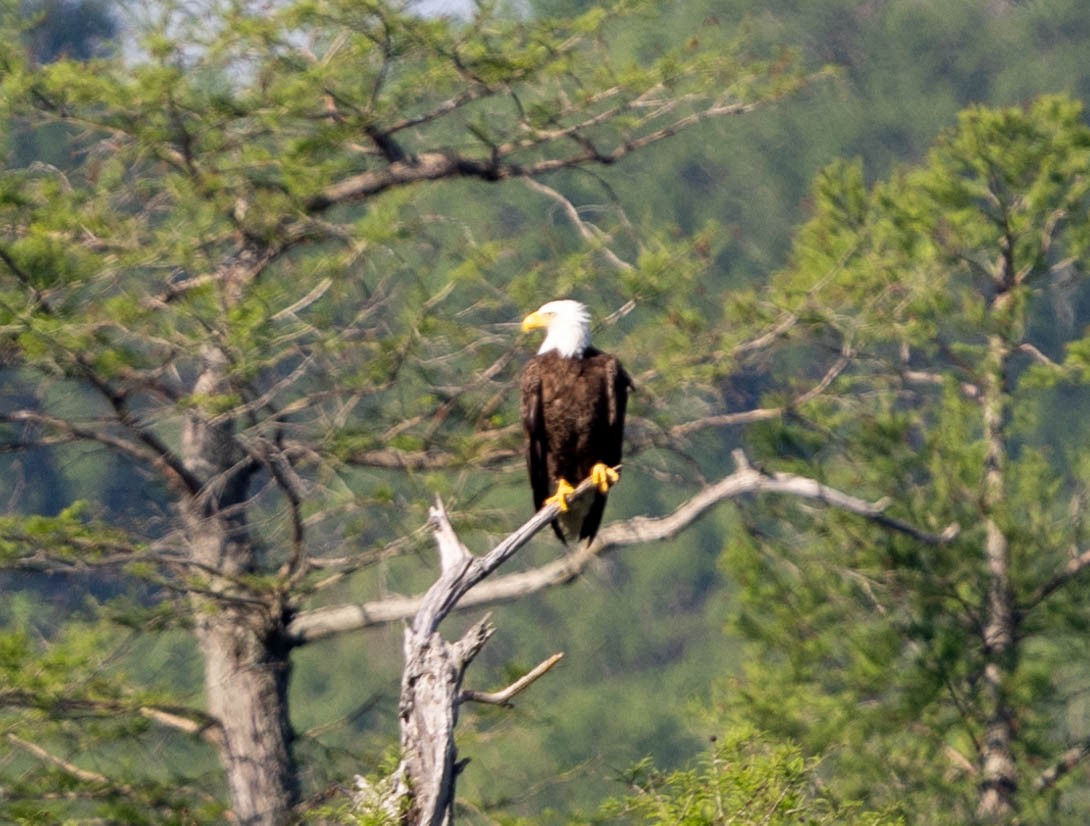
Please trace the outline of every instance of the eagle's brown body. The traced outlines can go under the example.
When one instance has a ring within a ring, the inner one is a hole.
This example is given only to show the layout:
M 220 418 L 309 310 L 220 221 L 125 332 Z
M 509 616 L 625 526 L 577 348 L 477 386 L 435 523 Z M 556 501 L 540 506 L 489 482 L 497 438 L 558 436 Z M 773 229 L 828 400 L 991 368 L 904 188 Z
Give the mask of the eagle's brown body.
M 561 478 L 575 486 L 587 478 L 596 462 L 613 468 L 621 462 L 625 412 L 631 380 L 616 357 L 589 347 L 580 355 L 566 358 L 554 350 L 536 355 L 525 366 L 521 380 L 521 414 L 528 441 L 527 459 L 535 508 L 539 509 L 556 490 Z M 596 491 L 574 503 L 552 523 L 557 535 L 565 542 L 593 539 L 600 525 L 607 494 Z

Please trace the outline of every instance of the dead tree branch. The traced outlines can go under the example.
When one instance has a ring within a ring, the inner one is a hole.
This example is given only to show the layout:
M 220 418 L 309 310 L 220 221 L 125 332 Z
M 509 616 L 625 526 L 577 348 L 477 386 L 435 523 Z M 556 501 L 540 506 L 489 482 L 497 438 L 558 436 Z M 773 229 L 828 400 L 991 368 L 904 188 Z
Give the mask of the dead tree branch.
M 473 556 L 458 538 L 440 501 L 436 502 L 429 519 L 437 543 L 441 574 L 422 598 L 405 635 L 404 648 L 405 660 L 399 702 L 402 759 L 394 789 L 395 809 L 406 812 L 405 822 L 414 826 L 444 826 L 452 821 L 456 777 L 463 764 L 458 762 L 454 734 L 459 706 L 467 699 L 503 704 L 546 672 L 559 657 L 538 667 L 529 675 L 493 696 L 462 691 L 464 672 L 495 631 L 488 616 L 477 622 L 456 642 L 447 643 L 438 631 L 440 623 L 458 604 L 462 596 L 525 545 L 534 534 L 552 520 L 559 510 L 555 504 L 542 509 L 525 525 L 482 557 Z M 588 493 L 595 485 L 589 478 L 576 489 L 573 499 Z
M 500 691 L 494 692 L 484 692 L 469 690 L 463 691 L 461 698 L 463 702 L 470 701 L 507 707 L 511 706 L 510 700 L 554 667 L 564 656 L 563 652 L 558 652 L 542 662 L 526 674 Z
M 582 546 L 546 565 L 480 582 L 556 516 L 555 505 L 543 509 L 485 556 L 472 558 L 458 578 L 453 603 L 446 605 L 444 615 L 456 605 L 461 609 L 486 606 L 515 600 L 549 587 L 570 582 L 584 570 L 595 557 L 623 547 L 670 539 L 703 516 L 710 508 L 722 502 L 750 494 L 766 493 L 807 499 L 850 513 L 926 544 L 946 544 L 958 534 L 958 525 L 950 525 L 939 534 L 930 533 L 886 514 L 884 502 L 871 503 L 806 477 L 788 473 L 766 472 L 751 466 L 741 450 L 733 454 L 737 467 L 732 473 L 700 490 L 671 513 L 661 517 L 637 517 L 605 526 L 591 546 Z M 300 612 L 288 627 L 296 646 L 344 633 L 417 617 L 428 596 L 417 595 L 326 607 Z

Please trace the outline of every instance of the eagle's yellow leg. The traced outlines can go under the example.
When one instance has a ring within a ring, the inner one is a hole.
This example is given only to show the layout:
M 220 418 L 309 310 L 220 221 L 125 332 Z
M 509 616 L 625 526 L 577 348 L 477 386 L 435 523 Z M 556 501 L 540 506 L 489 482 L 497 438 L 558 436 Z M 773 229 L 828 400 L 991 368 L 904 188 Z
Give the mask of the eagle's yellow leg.
M 558 480 L 556 493 L 543 502 L 543 507 L 552 504 L 556 504 L 561 512 L 568 512 L 568 506 L 567 498 L 575 491 L 572 485 L 562 478 Z
M 596 485 L 601 493 L 607 493 L 612 485 L 619 481 L 619 474 L 612 468 L 603 463 L 599 462 L 594 465 L 591 470 L 590 477 Z

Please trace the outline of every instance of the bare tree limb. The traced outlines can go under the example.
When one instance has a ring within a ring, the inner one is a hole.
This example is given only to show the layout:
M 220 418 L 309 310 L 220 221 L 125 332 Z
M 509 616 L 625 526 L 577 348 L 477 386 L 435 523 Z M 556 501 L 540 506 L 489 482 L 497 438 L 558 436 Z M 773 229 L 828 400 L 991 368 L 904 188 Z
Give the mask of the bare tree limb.
M 446 514 L 441 501 L 437 496 L 435 506 L 431 509 L 429 523 L 432 527 L 438 548 L 441 569 L 444 574 L 449 571 L 458 569 L 470 563 L 472 555 L 457 536 Z
M 39 709 L 46 705 L 66 718 L 76 719 L 90 717 L 103 719 L 136 714 L 161 725 L 208 741 L 215 744 L 222 740 L 222 730 L 219 722 L 201 710 L 176 706 L 138 705 L 122 700 L 79 697 L 67 697 L 63 699 L 43 701 L 41 696 L 28 691 L 8 689 L 0 691 L 0 707 L 18 707 L 32 709 Z M 16 735 L 10 733 L 8 737 L 18 739 Z
M 439 633 L 439 625 L 466 592 L 507 560 L 558 513 L 556 504 L 544 508 L 525 525 L 482 557 L 473 556 L 458 538 L 439 499 L 429 516 L 438 549 L 442 572 L 422 599 L 409 627 L 405 631 L 405 665 L 402 675 L 399 705 L 402 759 L 393 793 L 401 802 L 397 808 L 407 811 L 407 822 L 420 826 L 448 826 L 452 822 L 456 778 L 463 764 L 458 761 L 454 734 L 458 709 L 468 695 L 461 688 L 465 671 L 495 631 L 488 616 L 477 622 L 455 643 L 447 643 Z M 545 673 L 553 664 L 543 664 L 532 674 L 497 695 L 501 704 Z M 596 485 L 589 477 L 571 495 L 572 500 L 588 494 Z
M 559 205 L 584 241 L 600 246 L 601 252 L 611 266 L 620 271 L 630 271 L 635 268 L 631 263 L 620 258 L 606 243 L 607 237 L 602 231 L 582 218 L 577 208 L 570 200 L 557 190 L 542 183 L 533 178 L 526 178 L 525 183 L 531 188 L 555 201 Z
M 1072 557 L 1062 569 L 1056 573 L 1046 582 L 1040 588 L 1026 603 L 1026 609 L 1034 607 L 1042 602 L 1055 592 L 1077 577 L 1090 566 L 1090 550 L 1085 550 Z
M 1058 760 L 1036 778 L 1033 785 L 1034 790 L 1038 792 L 1046 791 L 1055 786 L 1057 782 L 1090 756 L 1090 740 L 1087 740 L 1068 749 L 1062 753 Z
M 384 447 L 371 450 L 363 450 L 353 451 L 344 457 L 344 461 L 351 465 L 394 470 L 434 470 L 461 466 L 489 467 L 507 462 L 521 455 L 521 451 L 513 448 L 494 448 L 468 461 L 464 456 L 451 452 L 413 451 L 390 447 Z
M 798 314 L 788 311 L 782 311 L 779 319 L 770 330 L 751 340 L 740 344 L 734 348 L 735 355 L 764 348 L 778 341 L 798 322 Z
M 947 380 L 942 374 L 919 370 L 912 370 L 904 369 L 901 373 L 903 379 L 907 382 L 913 384 L 936 386 L 942 386 Z M 980 387 L 967 381 L 960 381 L 959 386 L 964 396 L 970 399 L 976 399 L 980 397 Z
M 99 773 L 84 769 L 62 758 L 55 755 L 38 745 L 23 739 L 12 733 L 7 733 L 7 739 L 11 744 L 32 755 L 38 759 L 49 764 L 80 781 L 108 786 L 112 785 L 110 779 Z M 117 790 L 124 793 L 129 792 L 129 786 L 120 786 Z
M 684 436 L 706 428 L 728 426 L 769 420 L 781 417 L 789 410 L 799 406 L 821 395 L 846 368 L 850 362 L 850 353 L 845 352 L 835 360 L 822 377 L 814 386 L 801 393 L 784 406 L 768 408 L 758 408 L 731 413 L 719 414 L 692 420 L 673 427 L 669 431 L 670 435 L 677 437 Z
M 780 406 L 773 408 L 759 408 L 731 413 L 713 415 L 685 422 L 670 429 L 670 434 L 674 436 L 685 436 L 707 428 L 723 427 L 769 420 L 782 417 L 786 409 Z
M 469 690 L 462 691 L 461 701 L 470 701 L 507 707 L 511 706 L 510 700 L 554 667 L 564 656 L 563 652 L 558 652 L 542 662 L 526 674 L 500 691 L 494 692 L 484 692 Z
M 487 573 L 506 560 L 556 515 L 555 506 L 545 507 L 487 555 L 473 560 L 474 573 L 464 572 L 455 604 L 461 609 L 491 605 L 514 600 L 546 588 L 572 581 L 587 567 L 593 558 L 622 547 L 665 540 L 677 535 L 719 503 L 748 494 L 766 493 L 813 500 L 928 544 L 946 544 L 958 534 L 958 525 L 949 525 L 940 535 L 925 531 L 886 514 L 884 502 L 871 503 L 806 477 L 785 473 L 766 473 L 751 466 L 741 451 L 733 453 L 737 470 L 695 494 L 671 513 L 662 517 L 637 517 L 605 526 L 591 546 L 582 546 L 556 560 L 533 569 L 494 578 L 475 587 Z M 289 626 L 289 633 L 296 646 L 343 633 L 416 617 L 425 596 L 411 596 L 301 611 Z
M 1030 355 L 1037 363 L 1050 367 L 1058 367 L 1058 365 L 1038 348 L 1031 343 L 1027 342 L 1022 342 L 1015 348 L 1020 352 Z
M 413 630 L 417 633 L 431 634 L 469 591 L 509 559 L 537 533 L 559 515 L 559 508 L 555 503 L 545 506 L 523 525 L 483 556 L 475 557 L 463 548 L 460 552 L 444 546 L 452 541 L 458 542 L 440 503 L 431 509 L 431 519 L 444 567 L 440 578 L 424 596 L 413 618 Z M 569 503 L 586 495 L 597 485 L 589 478 L 579 484 L 569 497 Z
M 117 436 L 104 429 L 76 423 L 70 420 L 37 412 L 29 409 L 19 409 L 0 415 L 0 423 L 19 424 L 41 428 L 57 433 L 60 441 L 94 441 L 123 455 L 139 463 L 152 465 L 161 458 L 148 449 L 135 442 Z
M 186 709 L 184 713 L 156 706 L 144 706 L 139 709 L 140 715 L 159 724 L 205 740 L 215 745 L 223 741 L 222 731 L 217 721 L 197 711 Z

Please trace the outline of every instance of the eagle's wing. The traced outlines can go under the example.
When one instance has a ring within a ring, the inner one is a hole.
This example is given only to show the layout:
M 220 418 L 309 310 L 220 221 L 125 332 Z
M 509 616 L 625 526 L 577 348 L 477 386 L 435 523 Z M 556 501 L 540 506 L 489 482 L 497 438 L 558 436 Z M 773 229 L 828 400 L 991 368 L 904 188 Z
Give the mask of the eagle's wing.
M 630 378 L 617 358 L 611 356 L 607 363 L 606 391 L 607 395 L 608 425 L 604 455 L 601 460 L 612 467 L 620 464 L 622 455 L 624 428 L 628 394 L 629 390 L 633 385 Z
M 604 373 L 602 390 L 605 395 L 598 409 L 598 423 L 595 429 L 599 435 L 595 448 L 596 453 L 592 460 L 614 467 L 621 464 L 623 444 L 624 426 L 628 392 L 633 383 L 616 357 L 602 354 Z M 587 513 L 580 528 L 580 539 L 591 540 L 596 535 L 602 521 L 606 499 L 606 494 L 595 492 Z
M 529 361 L 523 371 L 521 378 L 521 393 L 520 408 L 523 427 L 527 436 L 527 462 L 534 502 L 535 510 L 540 510 L 544 502 L 551 494 L 546 454 L 548 442 L 545 431 L 540 364 L 536 358 Z

